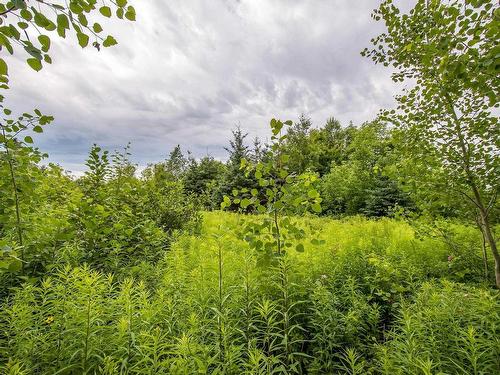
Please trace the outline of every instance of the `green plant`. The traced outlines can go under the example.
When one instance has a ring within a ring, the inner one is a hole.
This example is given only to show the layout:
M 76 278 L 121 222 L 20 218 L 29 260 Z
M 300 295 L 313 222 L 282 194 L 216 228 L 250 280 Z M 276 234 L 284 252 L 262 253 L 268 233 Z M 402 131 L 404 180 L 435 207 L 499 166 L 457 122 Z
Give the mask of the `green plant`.
M 262 254 L 261 261 L 265 263 L 272 261 L 274 255 L 281 256 L 293 244 L 293 240 L 299 240 L 303 238 L 304 232 L 296 223 L 294 219 L 284 215 L 294 212 L 304 212 L 311 208 L 314 212 L 321 212 L 321 199 L 314 185 L 316 178 L 315 174 L 307 173 L 296 175 L 290 172 L 287 163 L 290 157 L 282 152 L 282 145 L 288 136 L 282 134 L 283 127 L 292 125 L 291 121 L 283 122 L 273 119 L 270 124 L 272 132 L 272 144 L 266 160 L 253 165 L 245 159 L 241 160 L 241 168 L 246 170 L 246 176 L 253 174 L 258 184 L 258 188 L 233 190 L 233 198 L 225 196 L 221 205 L 223 209 L 237 203 L 244 210 L 251 209 L 255 212 L 268 215 L 255 220 L 251 220 L 244 226 L 240 236 L 248 242 L 252 248 L 259 250 Z M 300 243 L 296 245 L 296 251 L 304 251 L 304 245 Z

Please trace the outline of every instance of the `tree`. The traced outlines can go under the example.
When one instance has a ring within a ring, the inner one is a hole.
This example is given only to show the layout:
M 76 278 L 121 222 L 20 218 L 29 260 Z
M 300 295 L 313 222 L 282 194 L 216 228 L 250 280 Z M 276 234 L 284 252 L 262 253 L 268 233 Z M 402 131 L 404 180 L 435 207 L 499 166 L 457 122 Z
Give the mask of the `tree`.
M 168 158 L 165 162 L 165 166 L 167 173 L 170 173 L 176 180 L 182 177 L 186 170 L 188 161 L 182 152 L 180 145 L 177 145 L 170 153 Z
M 316 214 L 321 212 L 321 198 L 314 186 L 317 176 L 308 172 L 299 175 L 292 171 L 289 165 L 290 156 L 284 150 L 284 142 L 288 139 L 288 134 L 283 134 L 282 129 L 292 126 L 292 121 L 283 122 L 272 118 L 270 125 L 272 133 L 270 147 L 266 160 L 254 164 L 246 159 L 241 159 L 240 168 L 247 176 L 253 175 L 258 184 L 252 189 L 243 188 L 239 189 L 233 189 L 231 196 L 225 195 L 220 208 L 225 209 L 235 205 L 246 211 L 255 212 L 266 215 L 263 219 L 258 218 L 254 221 L 250 220 L 248 224 L 243 226 L 241 237 L 247 241 L 251 247 L 261 252 L 260 262 L 266 264 L 285 254 L 287 249 L 292 246 L 294 241 L 303 239 L 305 232 L 298 224 L 296 220 L 287 215 L 291 213 L 302 214 L 312 209 Z M 303 243 L 297 243 L 295 249 L 300 252 L 304 251 Z M 317 243 L 317 239 L 312 240 Z
M 184 188 L 187 193 L 194 194 L 202 199 L 203 202 L 206 208 L 215 208 L 213 197 L 216 188 L 225 171 L 225 165 L 211 156 L 205 156 L 198 161 L 194 159 L 192 159 L 184 176 Z
M 394 208 L 398 206 L 405 208 L 411 206 L 407 195 L 402 191 L 394 174 L 395 165 L 399 157 L 393 152 L 395 139 L 384 124 L 377 122 L 364 123 L 360 128 L 347 129 L 342 137 L 337 136 L 337 145 L 344 138 L 344 145 L 338 145 L 338 150 L 342 150 L 341 158 L 332 161 L 330 172 L 323 176 L 321 182 L 321 190 L 323 199 L 324 213 L 338 215 L 345 214 L 350 215 L 363 214 L 367 216 L 386 216 L 393 212 Z
M 57 3 L 41 1 L 17 0 L 9 0 L 0 4 L 0 50 L 4 53 L 14 54 L 15 49 L 23 49 L 29 56 L 26 63 L 37 72 L 43 68 L 42 61 L 49 64 L 53 61 L 49 53 L 51 45 L 50 33 L 56 31 L 60 37 L 65 38 L 67 30 L 74 33 L 82 49 L 89 44 L 91 34 L 94 38 L 93 46 L 99 50 L 101 46 L 108 47 L 117 44 L 116 40 L 110 35 L 103 37 L 99 35 L 103 30 L 100 24 L 96 22 L 90 25 L 88 18 L 95 18 L 98 12 L 103 16 L 109 18 L 114 10 L 118 18 L 125 18 L 131 21 L 135 20 L 135 9 L 127 4 L 127 0 L 115 0 L 108 6 L 103 1 L 97 10 L 97 0 L 75 0 Z M 39 162 L 42 158 L 47 156 L 32 147 L 34 133 L 43 133 L 43 127 L 54 120 L 51 116 L 44 115 L 36 108 L 32 114 L 26 112 L 19 115 L 13 115 L 11 110 L 4 105 L 4 95 L 0 95 L 0 109 L 4 116 L 0 121 L 0 144 L 2 148 L 0 162 L 7 165 L 8 172 L 8 185 L 1 186 L 3 194 L 13 195 L 10 201 L 15 208 L 17 244 L 20 248 L 21 266 L 21 274 L 24 274 L 25 257 L 24 246 L 22 200 L 28 198 L 28 193 L 37 183 L 35 179 L 29 179 L 31 186 L 27 184 L 23 188 L 20 183 L 27 174 L 27 167 Z M 0 56 L 0 89 L 9 89 L 9 74 L 7 62 Z M 0 261 L 15 265 L 19 263 L 19 258 L 2 253 L 0 257 Z M 9 186 L 8 190 L 3 186 Z
M 340 122 L 333 117 L 328 118 L 324 127 L 311 133 L 312 143 L 319 145 L 314 148 L 316 156 L 315 157 L 318 165 L 317 172 L 322 176 L 329 171 L 332 164 L 339 165 L 347 159 L 349 154 L 349 147 L 356 129 L 351 123 L 346 127 L 343 128 Z
M 375 48 L 365 50 L 361 53 L 386 66 L 391 65 L 395 70 L 392 77 L 395 82 L 409 82 L 414 84 L 396 98 L 398 103 L 398 109 L 384 112 L 382 118 L 394 124 L 403 131 L 407 153 L 415 163 L 425 163 L 429 159 L 436 161 L 444 176 L 440 181 L 432 181 L 436 188 L 452 190 L 468 201 L 478 214 L 478 225 L 488 244 L 495 260 L 496 285 L 500 289 L 500 257 L 492 228 L 494 219 L 491 215 L 495 206 L 500 177 L 498 123 L 496 112 L 499 106 L 500 82 L 498 78 L 500 66 L 498 41 L 500 37 L 500 11 L 497 1 L 485 0 L 457 1 L 419 0 L 409 14 L 403 14 L 394 4 L 393 0 L 385 0 L 372 15 L 376 20 L 384 19 L 388 31 L 371 40 Z
M 298 121 L 289 127 L 286 140 L 284 147 L 290 156 L 289 166 L 293 172 L 300 174 L 304 172 L 315 164 L 311 154 L 310 136 L 312 124 L 311 119 L 305 116 L 305 114 L 301 114 Z
M 89 156 L 85 163 L 88 168 L 82 180 L 82 184 L 84 185 L 84 189 L 90 196 L 97 196 L 100 188 L 104 186 L 110 176 L 110 171 L 109 152 L 106 150 L 102 150 L 98 145 L 94 144 L 89 152 Z
M 248 146 L 245 145 L 245 139 L 247 136 L 238 125 L 232 132 L 233 137 L 230 141 L 230 146 L 224 149 L 229 153 L 229 158 L 226 165 L 226 170 L 219 188 L 217 201 L 221 202 L 223 196 L 231 195 L 234 188 L 235 189 L 247 189 L 249 190 L 257 186 L 255 179 L 245 173 L 245 171 L 240 168 L 242 161 L 250 158 L 250 152 Z M 231 208 L 238 209 L 234 204 Z

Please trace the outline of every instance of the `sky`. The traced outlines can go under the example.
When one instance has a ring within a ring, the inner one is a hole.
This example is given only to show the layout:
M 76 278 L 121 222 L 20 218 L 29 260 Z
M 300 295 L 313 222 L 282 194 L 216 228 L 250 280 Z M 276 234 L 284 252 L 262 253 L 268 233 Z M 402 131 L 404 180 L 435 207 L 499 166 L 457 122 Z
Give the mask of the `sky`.
M 370 45 L 370 39 L 383 31 L 383 24 L 372 21 L 370 14 L 380 1 L 374 0 L 233 0 L 131 1 L 137 12 L 137 22 L 102 20 L 103 28 L 118 40 L 119 45 L 98 51 L 91 47 L 82 50 L 73 39 L 60 40 L 54 36 L 51 54 L 54 62 L 37 73 L 24 62 L 26 56 L 20 51 L 8 60 L 11 88 L 6 95 L 8 107 L 23 112 L 36 108 L 55 117 L 55 121 L 35 141 L 36 145 L 49 154 L 50 161 L 78 174 L 85 170 L 84 161 L 93 142 L 111 150 L 119 149 L 131 142 L 132 160 L 140 166 L 163 160 L 177 143 L 197 157 L 210 154 L 223 161 L 227 155 L 224 149 L 236 124 L 249 133 L 249 144 L 255 135 L 265 141 L 269 134 L 268 125 L 271 118 L 296 120 L 302 113 L 311 118 L 314 126 L 322 126 L 332 115 L 347 126 L 351 120 L 356 126 L 374 118 L 380 109 L 394 106 L 393 96 L 400 89 L 392 83 L 389 70 L 360 55 L 362 49 Z

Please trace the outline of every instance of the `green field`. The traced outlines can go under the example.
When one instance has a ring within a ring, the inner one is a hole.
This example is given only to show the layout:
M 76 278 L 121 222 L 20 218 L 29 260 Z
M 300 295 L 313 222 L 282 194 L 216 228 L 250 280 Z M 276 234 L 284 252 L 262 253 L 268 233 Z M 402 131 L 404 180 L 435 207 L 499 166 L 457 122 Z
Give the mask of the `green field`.
M 53 0 L 0 0 L 0 375 L 137 375 L 141 374 L 288 375 L 325 374 L 361 375 L 500 375 L 500 141 L 500 0 L 217 1 Z
M 213 212 L 203 214 L 203 224 L 199 235 L 180 235 L 159 264 L 138 266 L 131 271 L 137 276 L 122 280 L 85 268 L 64 268 L 38 285 L 26 285 L 12 296 L 12 303 L 3 309 L 1 347 L 10 354 L 10 369 L 14 374 L 17 368 L 30 369 L 30 373 L 175 374 L 217 373 L 236 374 L 314 373 L 455 374 L 495 374 L 500 370 L 500 301 L 498 292 L 472 280 L 481 278 L 481 251 L 470 244 L 478 243 L 476 230 L 460 225 L 448 225 L 462 245 L 455 248 L 431 234 L 420 235 L 407 223 L 390 219 L 372 220 L 353 218 L 340 221 L 314 218 L 299 219 L 300 226 L 313 229 L 324 243 L 313 245 L 305 240 L 303 253 L 292 249 L 270 263 L 259 262 L 261 255 L 234 234 L 249 218 L 243 215 Z

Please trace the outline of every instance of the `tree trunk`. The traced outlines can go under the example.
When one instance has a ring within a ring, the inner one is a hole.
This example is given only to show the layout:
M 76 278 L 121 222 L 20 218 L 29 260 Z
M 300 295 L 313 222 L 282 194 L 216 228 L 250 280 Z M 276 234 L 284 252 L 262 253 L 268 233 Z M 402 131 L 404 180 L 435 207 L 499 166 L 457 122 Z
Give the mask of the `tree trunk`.
M 495 277 L 496 285 L 497 289 L 500 289 L 500 255 L 498 251 L 497 245 L 492 233 L 488 217 L 488 214 L 484 208 L 480 210 L 481 218 L 481 229 L 492 252 L 494 258 L 495 264 L 494 271 L 495 269 Z
M 455 129 L 458 139 L 462 155 L 463 168 L 465 173 L 466 180 L 474 195 L 474 199 L 471 199 L 478 208 L 480 216 L 480 229 L 487 241 L 493 255 L 495 262 L 495 277 L 497 289 L 500 289 L 500 257 L 492 231 L 488 216 L 488 210 L 485 206 L 470 164 L 470 157 L 464 136 L 461 129 L 461 125 L 451 98 L 449 92 L 443 92 L 443 94 L 446 99 L 449 106 L 450 114 L 454 122 Z
M 482 244 L 483 260 L 484 268 L 485 278 L 487 281 L 489 277 L 488 266 L 488 259 L 486 245 L 486 239 L 484 235 L 484 233 L 482 233 Z
M 472 189 L 474 194 L 475 203 L 479 210 L 480 218 L 479 222 L 481 231 L 489 246 L 493 255 L 495 263 L 494 272 L 495 270 L 495 280 L 497 289 L 500 289 L 500 256 L 494 236 L 491 229 L 491 225 L 489 221 L 488 213 L 488 209 L 484 205 L 480 193 L 475 184 L 471 184 Z

